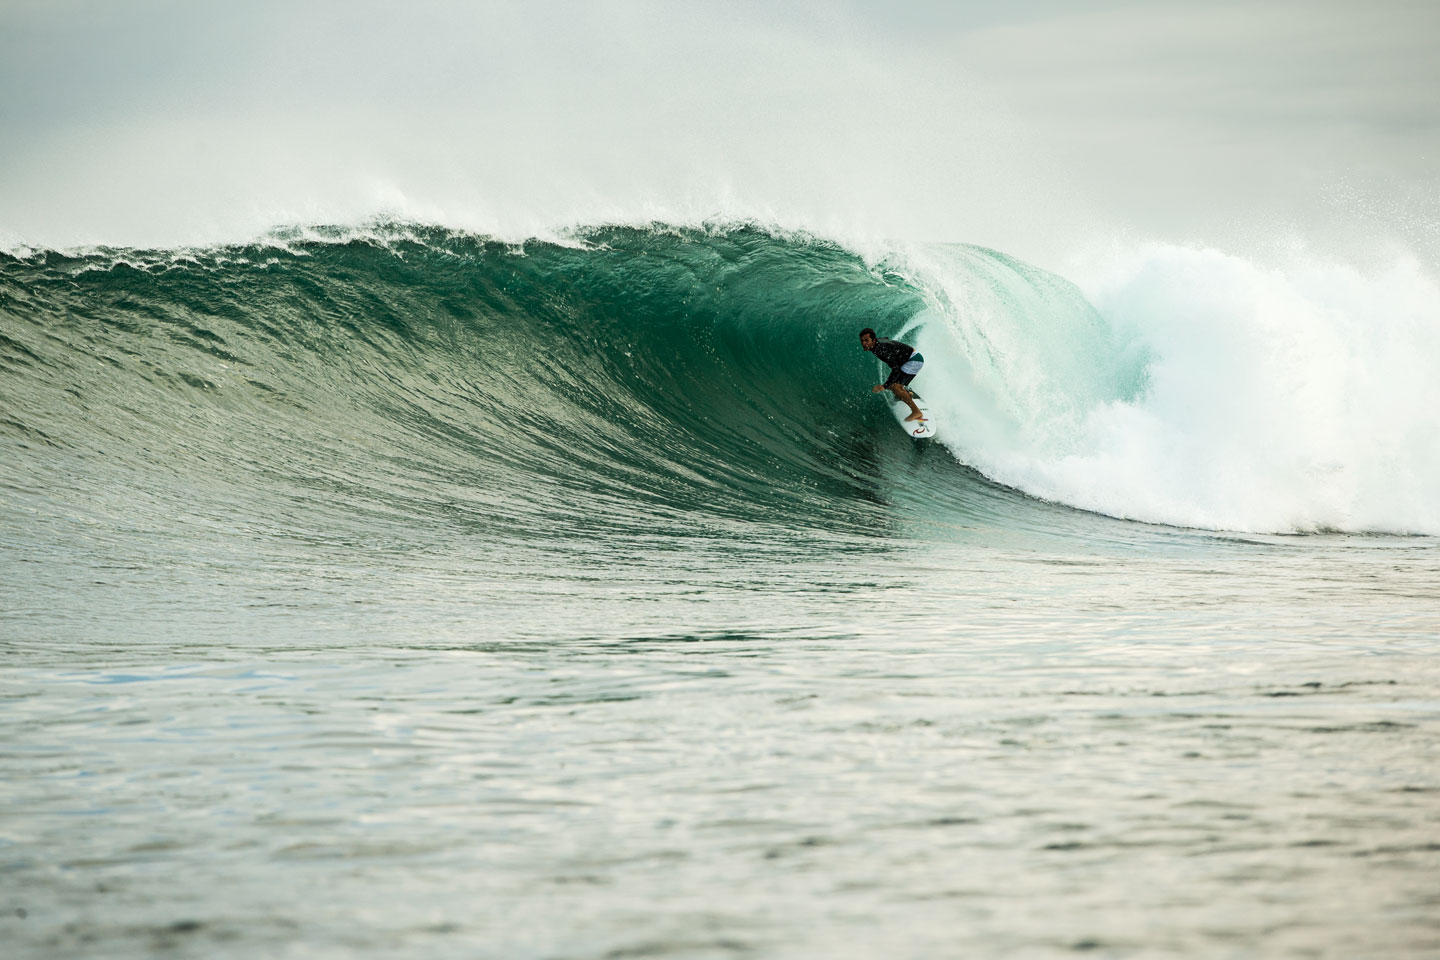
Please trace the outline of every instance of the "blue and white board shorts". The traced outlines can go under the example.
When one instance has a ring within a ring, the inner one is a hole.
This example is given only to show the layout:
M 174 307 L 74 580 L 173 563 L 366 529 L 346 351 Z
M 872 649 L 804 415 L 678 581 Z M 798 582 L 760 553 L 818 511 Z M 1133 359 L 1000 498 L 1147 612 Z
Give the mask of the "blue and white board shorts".
M 896 370 L 892 372 L 885 384 L 886 387 L 896 383 L 907 386 L 920 371 L 924 364 L 923 356 L 916 352 Z

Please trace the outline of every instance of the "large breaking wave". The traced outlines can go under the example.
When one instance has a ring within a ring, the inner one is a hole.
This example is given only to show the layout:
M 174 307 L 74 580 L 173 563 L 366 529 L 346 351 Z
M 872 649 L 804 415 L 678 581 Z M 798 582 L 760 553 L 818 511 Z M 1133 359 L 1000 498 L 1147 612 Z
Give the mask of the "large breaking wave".
M 7 451 L 1 477 L 11 490 L 58 496 L 119 524 L 146 514 L 302 536 L 343 521 L 347 528 L 466 521 L 521 550 L 536 539 L 722 527 L 887 532 L 897 516 L 1044 523 L 1043 500 L 1132 520 L 1230 530 L 1440 532 L 1440 459 L 1436 439 L 1437 289 L 1414 264 L 1372 278 L 1346 272 L 1273 273 L 1215 253 L 1155 248 L 1096 277 L 1086 297 L 1074 284 L 993 251 L 962 245 L 891 246 L 858 251 L 809 235 L 742 225 L 595 227 L 546 241 L 506 242 L 430 226 L 387 222 L 362 229 L 291 230 L 251 244 L 192 250 L 23 251 L 0 258 L 0 441 Z M 868 390 L 877 372 L 855 337 L 864 325 L 913 339 L 930 361 L 917 384 L 940 414 L 943 447 L 915 448 Z

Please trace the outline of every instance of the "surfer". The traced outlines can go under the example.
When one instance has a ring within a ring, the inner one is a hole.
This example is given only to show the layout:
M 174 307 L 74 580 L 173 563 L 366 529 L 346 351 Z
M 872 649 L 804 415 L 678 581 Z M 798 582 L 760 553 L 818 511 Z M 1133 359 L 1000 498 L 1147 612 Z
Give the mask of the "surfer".
M 874 329 L 866 328 L 859 333 L 862 349 L 872 353 L 891 368 L 890 377 L 882 384 L 874 386 L 872 392 L 878 393 L 889 388 L 896 398 L 907 404 L 912 412 L 905 419 L 905 423 L 924 419 L 922 412 L 916 404 L 908 386 L 923 366 L 923 356 L 907 344 L 885 338 L 877 338 Z

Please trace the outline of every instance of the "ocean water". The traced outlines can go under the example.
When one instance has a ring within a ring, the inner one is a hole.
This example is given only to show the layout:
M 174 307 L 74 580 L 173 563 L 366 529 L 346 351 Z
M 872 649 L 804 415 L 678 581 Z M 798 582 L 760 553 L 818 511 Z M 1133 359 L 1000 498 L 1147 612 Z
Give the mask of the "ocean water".
M 1151 247 L 1108 262 L 1078 284 L 991 250 L 954 244 L 862 248 L 748 223 L 596 227 L 520 244 L 412 222 L 280 231 L 250 244 L 194 249 L 13 250 L 0 258 L 0 936 L 6 957 L 1360 957 L 1440 956 L 1440 294 L 1426 269 L 1406 261 L 1368 275 L 1312 263 L 1271 270 L 1217 252 Z M 918 445 L 895 428 L 855 334 L 866 325 L 913 341 L 929 361 L 915 384 L 938 412 L 940 437 Z

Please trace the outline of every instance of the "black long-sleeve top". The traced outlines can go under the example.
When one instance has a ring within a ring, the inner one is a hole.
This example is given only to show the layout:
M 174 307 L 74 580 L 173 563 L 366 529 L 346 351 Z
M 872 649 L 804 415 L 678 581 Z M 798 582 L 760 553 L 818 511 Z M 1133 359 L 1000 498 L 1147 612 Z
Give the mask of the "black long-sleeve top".
M 914 348 L 904 343 L 886 338 L 878 338 L 871 352 L 893 370 L 897 370 L 903 364 L 915 353 Z

